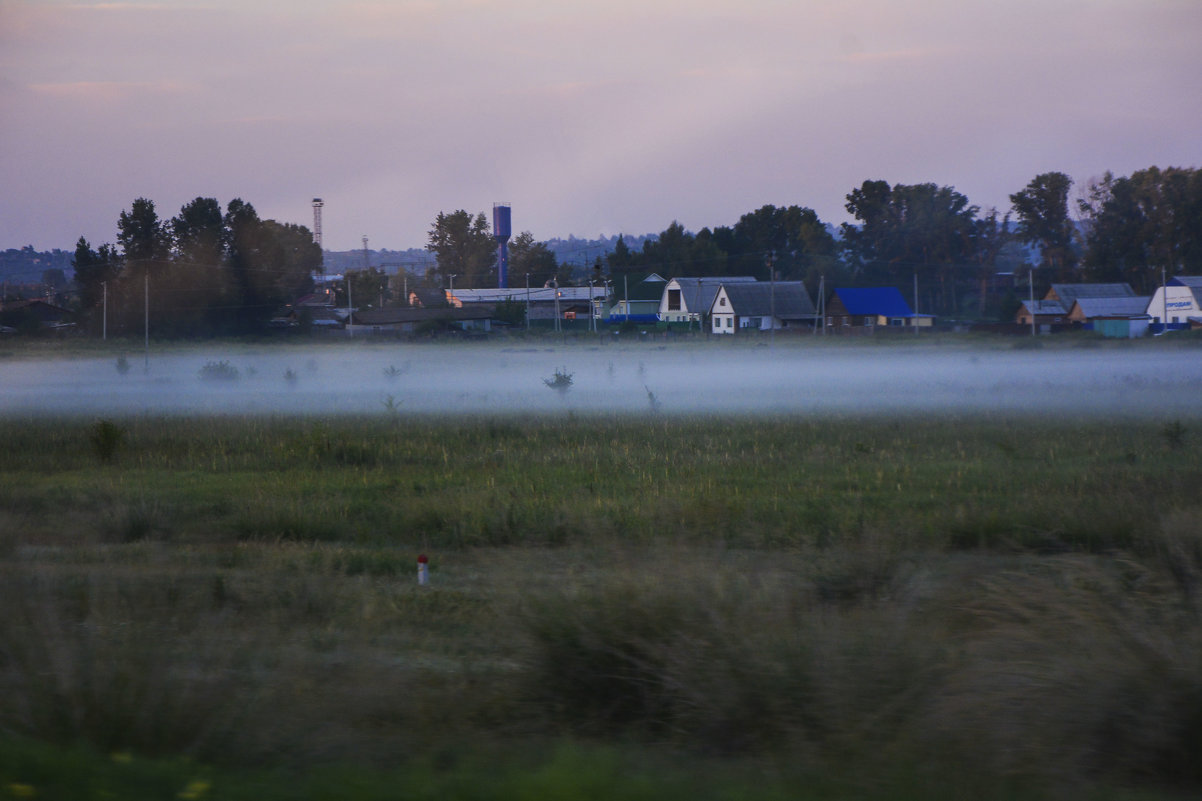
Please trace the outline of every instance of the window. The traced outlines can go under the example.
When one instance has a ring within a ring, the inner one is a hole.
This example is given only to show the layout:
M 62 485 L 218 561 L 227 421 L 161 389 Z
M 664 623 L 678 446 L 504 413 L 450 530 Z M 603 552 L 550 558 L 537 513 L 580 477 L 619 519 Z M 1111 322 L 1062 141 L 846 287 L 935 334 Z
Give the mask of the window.
M 727 306 L 726 305 L 726 300 L 725 296 L 723 296 L 719 298 L 719 305 L 723 307 Z
M 668 293 L 667 309 L 670 311 L 677 311 L 681 310 L 681 291 L 678 289 L 669 289 L 667 295 Z

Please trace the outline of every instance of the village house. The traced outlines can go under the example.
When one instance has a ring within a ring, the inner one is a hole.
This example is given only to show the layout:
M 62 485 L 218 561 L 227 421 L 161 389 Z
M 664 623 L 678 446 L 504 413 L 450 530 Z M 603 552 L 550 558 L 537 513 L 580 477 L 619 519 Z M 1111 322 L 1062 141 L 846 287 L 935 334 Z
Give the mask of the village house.
M 655 323 L 658 319 L 658 313 L 666 282 L 664 278 L 656 273 L 622 275 L 614 279 L 612 304 L 607 315 L 609 323 L 631 322 L 642 323 Z
M 741 283 L 754 283 L 756 279 L 750 276 L 733 276 L 731 277 L 692 277 L 672 278 L 664 287 L 657 313 L 659 321 L 669 323 L 703 323 L 703 317 L 709 313 L 720 286 Z
M 1202 276 L 1175 276 L 1167 280 L 1165 285 L 1157 289 L 1148 302 L 1146 312 L 1151 319 L 1151 329 L 1155 332 L 1162 332 L 1168 330 L 1182 330 L 1192 327 L 1192 318 L 1202 318 Z
M 1027 327 L 1032 326 L 1032 322 L 1044 332 L 1050 330 L 1050 326 L 1068 324 L 1068 313 L 1059 300 L 1023 300 L 1015 316 L 1014 323 Z
M 1131 338 L 1143 336 L 1147 331 L 1150 318 L 1145 314 L 1150 297 L 1078 297 L 1073 303 L 1067 316 L 1068 321 L 1085 329 L 1095 331 L 1107 337 L 1120 338 Z
M 894 287 L 836 289 L 826 307 L 825 325 L 837 333 L 853 329 L 871 330 L 877 327 L 933 327 L 935 317 L 931 315 L 917 314 L 911 309 L 898 289 Z
M 1077 299 L 1099 299 L 1132 298 L 1137 295 L 1129 283 L 1053 283 L 1044 297 L 1043 301 L 1057 301 L 1067 316 Z
M 749 283 L 743 282 L 720 285 L 710 309 L 711 329 L 714 334 L 732 334 L 740 330 L 770 330 L 787 328 L 812 327 L 815 320 L 814 306 L 803 283 L 798 281 L 767 283 L 761 282 Z

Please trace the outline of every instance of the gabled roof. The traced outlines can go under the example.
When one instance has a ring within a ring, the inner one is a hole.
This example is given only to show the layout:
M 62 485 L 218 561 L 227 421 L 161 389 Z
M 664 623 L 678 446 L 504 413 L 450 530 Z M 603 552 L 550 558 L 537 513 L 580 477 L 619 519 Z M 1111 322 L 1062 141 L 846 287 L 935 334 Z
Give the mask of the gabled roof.
M 1150 297 L 1119 297 L 1117 298 L 1079 298 L 1074 302 L 1074 306 L 1080 309 L 1082 315 L 1087 319 L 1103 317 L 1120 317 L 1145 316 Z
M 1080 298 L 1106 298 L 1135 297 L 1136 293 L 1128 283 L 1066 283 L 1062 284 L 1053 284 L 1045 300 L 1059 300 L 1065 309 L 1071 309 L 1074 301 Z
M 900 291 L 894 287 L 876 287 L 872 288 L 849 288 L 837 289 L 833 291 L 850 315 L 874 315 L 892 317 L 913 317 L 914 313 L 905 301 Z
M 1192 288 L 1202 288 L 1202 276 L 1193 276 L 1180 275 L 1171 277 L 1166 284 L 1173 286 L 1184 286 Z
M 1067 312 L 1061 302 L 1056 300 L 1022 300 L 1021 303 L 1023 309 L 1034 315 L 1066 315 Z
M 665 279 L 653 273 L 649 275 L 632 274 L 615 278 L 611 287 L 613 299 L 617 301 L 628 299 L 632 301 L 653 301 L 657 302 L 661 299 L 666 283 Z
M 445 291 L 438 288 L 431 288 L 419 287 L 410 289 L 410 296 L 415 301 L 414 306 L 446 308 L 448 304 Z
M 708 313 L 720 286 L 727 285 L 749 283 L 755 283 L 756 279 L 751 276 L 729 276 L 727 277 L 680 277 L 672 279 L 668 283 L 669 287 L 673 282 L 680 288 L 683 307 L 689 314 Z
M 778 282 L 774 284 L 761 282 L 751 283 L 735 283 L 722 286 L 734 312 L 740 316 L 774 316 L 778 319 L 798 319 L 812 317 L 815 312 L 812 300 L 802 282 Z

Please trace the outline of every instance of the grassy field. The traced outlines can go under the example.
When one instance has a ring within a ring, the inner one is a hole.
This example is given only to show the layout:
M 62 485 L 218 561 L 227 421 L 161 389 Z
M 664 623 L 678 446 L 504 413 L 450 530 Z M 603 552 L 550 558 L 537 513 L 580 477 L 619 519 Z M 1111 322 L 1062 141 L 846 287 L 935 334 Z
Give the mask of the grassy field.
M 0 421 L 0 795 L 161 797 L 992 798 L 1063 797 L 1168 798 L 1202 791 L 1202 635 L 1199 594 L 1202 572 L 1202 419 L 1075 421 L 980 416 L 896 419 L 559 416 L 535 422 L 510 416 L 456 418 L 382 413 L 356 417 L 152 417 Z M 431 586 L 416 586 L 416 554 L 430 555 Z

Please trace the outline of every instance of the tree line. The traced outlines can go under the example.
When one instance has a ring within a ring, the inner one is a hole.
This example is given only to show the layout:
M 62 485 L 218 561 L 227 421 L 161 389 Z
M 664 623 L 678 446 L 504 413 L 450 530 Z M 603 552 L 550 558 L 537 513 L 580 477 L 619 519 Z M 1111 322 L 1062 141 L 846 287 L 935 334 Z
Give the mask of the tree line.
M 79 299 L 79 322 L 94 331 L 106 324 L 112 334 L 137 333 L 147 320 L 157 336 L 190 336 L 259 330 L 277 309 L 312 288 L 312 273 L 321 266 L 322 253 L 306 227 L 260 218 L 252 205 L 240 199 L 231 200 L 223 210 L 216 199 L 199 197 L 184 205 L 177 216 L 163 221 L 151 200 L 139 198 L 119 216 L 117 242 L 94 249 L 83 236 L 77 242 L 73 262 Z
M 548 245 L 524 230 L 509 242 L 510 286 L 583 283 L 654 271 L 666 277 L 739 275 L 803 281 L 813 297 L 821 286 L 895 286 L 907 293 L 916 284 L 922 288 L 921 310 L 944 315 L 1005 316 L 1004 299 L 995 288 L 997 273 L 1032 274 L 1036 287 L 1055 282 L 1128 282 L 1141 294 L 1151 294 L 1163 275 L 1202 274 L 1202 170 L 1150 167 L 1127 176 L 1104 175 L 1073 191 L 1073 179 L 1061 172 L 1041 173 L 1010 197 L 1010 210 L 982 209 L 953 187 L 868 180 L 845 195 L 845 207 L 854 220 L 832 227 L 808 207 L 766 205 L 741 216 L 734 224 L 688 232 L 676 221 L 634 250 L 619 235 L 612 249 L 583 270 L 560 262 Z M 311 288 L 311 275 L 321 267 L 322 255 L 307 227 L 260 219 L 252 205 L 236 198 L 223 210 L 215 199 L 198 197 L 168 221 L 159 219 L 152 201 L 140 197 L 119 217 L 117 244 L 94 248 L 81 236 L 73 258 L 83 323 L 97 329 L 106 295 L 108 324 L 115 333 L 140 331 L 146 307 L 157 335 L 192 335 L 257 330 L 279 307 Z M 479 288 L 497 286 L 497 246 L 485 214 L 461 210 L 436 215 L 425 246 L 435 262 L 414 282 L 439 287 Z M 356 306 L 373 305 L 389 300 L 389 280 L 382 269 L 347 272 Z

